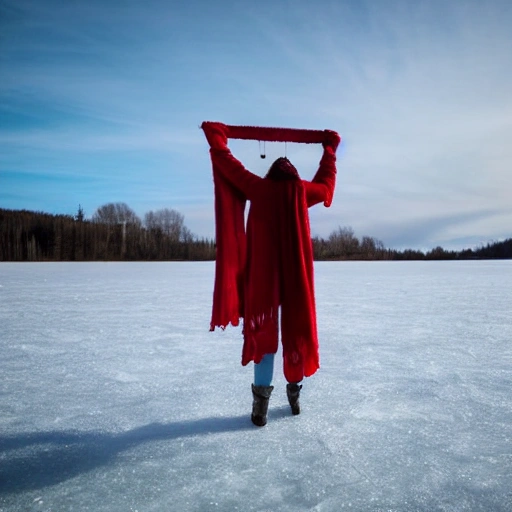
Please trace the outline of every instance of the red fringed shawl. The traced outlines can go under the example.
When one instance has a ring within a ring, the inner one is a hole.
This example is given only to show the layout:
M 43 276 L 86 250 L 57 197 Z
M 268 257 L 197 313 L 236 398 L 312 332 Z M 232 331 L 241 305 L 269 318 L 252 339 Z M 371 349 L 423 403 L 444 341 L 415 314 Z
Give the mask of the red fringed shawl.
M 313 130 L 269 127 L 261 127 L 245 126 L 227 125 L 227 137 L 234 139 L 255 140 L 281 142 L 310 143 L 322 143 L 325 139 L 325 132 L 320 130 Z
M 240 162 L 232 156 L 226 144 L 227 138 L 314 143 L 326 142 L 326 131 L 229 126 L 218 123 L 203 123 L 203 128 L 210 143 L 214 179 L 217 253 L 211 331 L 217 326 L 238 325 L 240 316 L 244 318 L 244 344 L 241 364 L 258 363 L 266 353 L 275 353 L 278 348 L 278 311 L 281 306 L 281 337 L 283 346 L 284 374 L 288 382 L 300 382 L 303 377 L 312 375 L 319 367 L 319 361 L 313 274 L 313 256 L 307 207 L 321 201 L 328 207 L 332 199 L 336 174 L 334 150 L 325 149 L 319 169 L 312 182 L 300 180 L 275 181 L 261 178 L 246 170 Z M 246 231 L 244 220 L 245 200 L 251 201 Z

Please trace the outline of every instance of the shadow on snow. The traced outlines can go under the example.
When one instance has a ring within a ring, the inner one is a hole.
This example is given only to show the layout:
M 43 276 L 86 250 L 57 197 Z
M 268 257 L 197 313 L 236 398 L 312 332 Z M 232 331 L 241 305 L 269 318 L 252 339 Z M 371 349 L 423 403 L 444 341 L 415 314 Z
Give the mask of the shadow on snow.
M 57 484 L 111 462 L 122 452 L 140 444 L 162 440 L 171 440 L 184 437 L 255 429 L 247 415 L 223 418 L 215 417 L 184 421 L 168 424 L 153 423 L 120 433 L 61 431 L 40 432 L 0 437 L 0 495 L 38 489 Z

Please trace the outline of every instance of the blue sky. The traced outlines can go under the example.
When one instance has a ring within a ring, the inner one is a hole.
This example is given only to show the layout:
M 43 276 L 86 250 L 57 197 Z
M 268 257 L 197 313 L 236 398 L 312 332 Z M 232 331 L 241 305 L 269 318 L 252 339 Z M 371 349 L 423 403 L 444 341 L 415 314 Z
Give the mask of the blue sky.
M 357 236 L 369 235 L 381 239 L 387 247 L 428 249 L 440 245 L 447 248 L 471 247 L 512 236 L 512 3 L 507 1 L 258 1 L 225 0 L 211 1 L 112 1 L 0 0 L 0 207 L 74 214 L 81 203 L 88 218 L 104 203 L 124 201 L 142 217 L 149 210 L 172 207 L 185 215 L 185 224 L 198 236 L 214 237 L 213 190 L 208 149 L 199 125 L 204 119 L 239 124 L 337 130 L 344 140 L 338 159 L 338 184 L 332 208 L 314 207 L 311 211 L 312 234 L 326 236 L 339 226 L 352 226 Z M 232 151 L 250 170 L 263 175 L 273 158 L 284 154 L 284 144 L 266 144 L 267 159 L 260 160 L 258 142 L 232 141 Z M 312 177 L 322 150 L 316 146 L 287 144 L 286 153 L 305 179 Z

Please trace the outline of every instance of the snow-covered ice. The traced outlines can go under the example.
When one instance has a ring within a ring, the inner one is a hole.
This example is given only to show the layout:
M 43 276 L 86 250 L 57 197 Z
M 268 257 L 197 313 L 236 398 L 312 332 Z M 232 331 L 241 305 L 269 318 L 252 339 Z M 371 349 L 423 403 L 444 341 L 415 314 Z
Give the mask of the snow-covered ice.
M 512 511 L 512 261 L 469 261 L 463 262 L 316 262 L 316 288 L 322 369 L 304 384 L 301 416 L 290 416 L 281 368 L 277 364 L 267 427 L 257 429 L 250 421 L 252 367 L 241 367 L 241 328 L 208 333 L 214 270 L 214 263 L 0 263 L 0 511 L 92 511 L 96 512 L 197 511 L 465 511 Z

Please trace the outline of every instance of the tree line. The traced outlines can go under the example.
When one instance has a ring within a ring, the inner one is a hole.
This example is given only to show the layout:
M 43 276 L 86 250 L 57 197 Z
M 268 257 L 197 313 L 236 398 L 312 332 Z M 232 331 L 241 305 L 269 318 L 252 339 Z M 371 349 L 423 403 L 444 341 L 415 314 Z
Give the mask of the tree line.
M 42 212 L 0 209 L 0 261 L 133 261 L 137 260 L 156 261 L 183 260 L 194 261 L 215 259 L 216 251 L 215 240 L 195 237 L 185 225 L 183 215 L 173 209 L 166 208 L 146 213 L 141 220 L 126 203 L 108 203 L 98 208 L 90 219 L 86 219 L 83 209 L 79 206 L 77 215 L 54 215 Z M 316 237 L 312 239 L 315 260 L 439 260 L 512 258 L 512 238 L 499 242 L 494 242 L 478 248 L 459 251 L 448 251 L 439 246 L 429 251 L 387 249 L 382 241 L 369 236 L 358 238 L 350 227 L 339 227 L 326 238 Z
M 425 252 L 418 250 L 407 249 L 403 250 L 389 249 L 385 248 L 383 242 L 375 238 L 367 236 L 358 239 L 351 227 L 339 227 L 331 233 L 327 239 L 316 237 L 312 239 L 315 260 L 457 260 L 480 259 L 512 259 L 512 238 L 499 242 L 490 242 L 486 245 L 473 249 L 469 248 L 458 251 L 446 250 L 439 246 Z
M 109 203 L 98 208 L 90 220 L 86 219 L 82 208 L 80 206 L 76 215 L 55 215 L 24 210 L 10 210 L 0 209 L 0 261 L 127 261 L 144 260 L 153 261 L 176 260 L 215 260 L 215 244 L 213 240 L 195 237 L 184 224 L 184 216 L 171 208 L 147 212 L 142 221 L 126 203 Z

